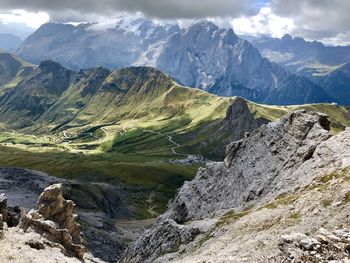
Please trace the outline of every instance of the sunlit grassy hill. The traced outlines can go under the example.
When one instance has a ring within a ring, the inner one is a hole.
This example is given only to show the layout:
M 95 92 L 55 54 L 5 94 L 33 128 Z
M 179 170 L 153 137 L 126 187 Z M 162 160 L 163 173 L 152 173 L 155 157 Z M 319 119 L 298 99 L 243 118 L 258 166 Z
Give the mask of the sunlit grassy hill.
M 136 216 L 142 218 L 152 216 L 155 212 L 161 212 L 175 191 L 184 181 L 192 178 L 205 159 L 222 160 L 226 145 L 263 124 L 278 119 L 291 110 L 302 109 L 323 112 L 330 116 L 333 132 L 338 132 L 350 124 L 350 114 L 347 108 L 331 104 L 320 104 L 296 106 L 271 106 L 252 103 L 239 98 L 218 97 L 200 90 L 181 86 L 167 75 L 153 68 L 143 67 L 135 67 L 112 71 L 102 68 L 73 71 L 51 61 L 42 62 L 39 66 L 32 66 L 13 56 L 0 54 L 0 63 L 2 87 L 0 91 L 0 166 L 10 166 L 27 168 L 43 171 L 57 176 L 86 181 L 99 181 L 115 183 L 121 186 L 128 193 L 127 203 L 132 206 Z

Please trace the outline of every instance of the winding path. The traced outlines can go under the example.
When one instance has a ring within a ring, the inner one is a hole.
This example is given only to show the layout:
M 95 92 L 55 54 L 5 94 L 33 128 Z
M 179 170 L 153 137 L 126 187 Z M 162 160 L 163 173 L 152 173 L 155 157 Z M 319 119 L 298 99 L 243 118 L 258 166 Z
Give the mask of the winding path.
M 177 142 L 173 140 L 172 136 L 168 135 L 158 132 L 150 130 L 144 130 L 144 132 L 146 132 L 155 134 L 165 136 L 167 137 L 169 142 L 174 145 L 176 145 L 170 149 L 172 150 L 172 151 L 174 155 L 181 156 L 191 157 L 191 155 L 179 153 L 176 151 L 176 147 L 177 148 L 181 147 L 181 145 L 177 143 Z

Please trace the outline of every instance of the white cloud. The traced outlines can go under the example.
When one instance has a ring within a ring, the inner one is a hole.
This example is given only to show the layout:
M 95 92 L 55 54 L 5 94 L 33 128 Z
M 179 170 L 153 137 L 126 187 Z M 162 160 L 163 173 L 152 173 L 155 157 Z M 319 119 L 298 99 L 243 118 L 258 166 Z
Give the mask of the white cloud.
M 265 35 L 269 35 L 275 37 L 282 37 L 284 34 L 293 32 L 295 30 L 294 19 L 282 17 L 274 14 L 269 6 L 265 6 L 260 9 L 258 14 L 251 16 L 243 16 L 232 20 L 232 25 L 236 33 L 242 35 L 250 35 L 254 36 Z
M 0 20 L 3 24 L 20 23 L 26 24 L 28 26 L 32 28 L 37 28 L 42 24 L 48 22 L 50 17 L 47 13 L 43 12 L 28 12 L 24 10 L 10 10 L 12 11 L 1 13 L 0 11 Z
M 350 34 L 350 17 L 349 13 L 350 9 L 350 0 L 295 0 L 291 1 L 281 0 L 271 0 L 271 7 L 274 14 L 293 19 L 296 28 L 294 34 L 306 38 L 306 39 L 319 40 L 326 43 L 339 44 L 350 44 L 350 39 L 348 38 Z

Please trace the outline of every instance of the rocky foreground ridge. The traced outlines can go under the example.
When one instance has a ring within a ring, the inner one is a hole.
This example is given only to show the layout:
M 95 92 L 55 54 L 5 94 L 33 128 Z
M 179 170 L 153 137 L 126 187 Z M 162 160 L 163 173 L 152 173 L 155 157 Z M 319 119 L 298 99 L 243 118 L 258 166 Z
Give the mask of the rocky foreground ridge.
M 109 184 L 75 181 L 72 181 L 51 176 L 44 173 L 30 170 L 13 168 L 0 168 L 0 193 L 4 193 L 8 200 L 8 205 L 12 210 L 19 211 L 21 207 L 28 211 L 35 207 L 40 196 L 44 189 L 53 184 L 62 184 L 63 197 L 67 200 L 71 200 L 76 204 L 75 211 L 78 216 L 78 220 L 81 225 L 81 230 L 86 248 L 90 252 L 96 257 L 103 259 L 104 261 L 111 262 L 120 256 L 127 246 L 127 238 L 119 228 L 115 224 L 115 219 L 125 220 L 132 217 L 131 213 L 123 202 L 122 196 L 124 192 L 116 186 Z M 17 224 L 18 224 L 19 218 L 17 218 Z
M 169 205 L 167 212 L 159 218 L 157 224 L 130 246 L 120 262 L 309 262 L 349 262 L 350 246 L 349 228 L 350 174 L 350 129 L 332 137 L 329 131 L 329 122 L 326 115 L 299 111 L 288 114 L 279 121 L 264 125 L 242 139 L 227 146 L 227 154 L 224 162 L 210 163 L 204 168 L 200 169 L 192 182 L 186 182 Z
M 78 262 L 82 261 L 91 262 L 101 262 L 89 254 L 85 254 L 86 251 L 81 234 L 79 225 L 76 221 L 76 215 L 72 214 L 75 205 L 72 201 L 63 199 L 61 184 L 55 184 L 46 188 L 39 198 L 36 207 L 27 213 L 23 208 L 14 208 L 8 207 L 6 195 L 0 195 L 0 245 L 1 249 L 0 262 Z

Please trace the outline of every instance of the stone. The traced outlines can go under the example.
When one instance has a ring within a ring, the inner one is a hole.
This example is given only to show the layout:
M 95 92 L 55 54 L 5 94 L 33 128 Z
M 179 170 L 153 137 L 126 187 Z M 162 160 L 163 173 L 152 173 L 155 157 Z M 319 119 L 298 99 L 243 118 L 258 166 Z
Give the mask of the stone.
M 312 250 L 317 248 L 318 245 L 318 248 L 320 243 L 316 240 L 318 239 L 308 237 L 303 239 L 301 239 L 299 244 L 305 249 L 308 250 Z
M 74 205 L 72 201 L 64 199 L 62 195 L 62 184 L 56 184 L 46 188 L 42 194 L 40 195 L 37 203 L 36 210 L 32 210 L 21 219 L 21 226 L 25 231 L 31 228 L 36 232 L 44 236 L 51 241 L 62 245 L 65 249 L 64 253 L 74 256 L 80 259 L 84 258 L 85 248 L 83 245 L 79 226 L 76 222 L 76 218 L 73 213 Z
M 8 212 L 7 197 L 3 194 L 1 194 L 0 197 L 0 214 L 2 215 L 2 219 L 5 223 L 7 220 L 8 216 Z
M 155 259 L 161 255 L 178 251 L 181 244 L 187 244 L 192 241 L 200 233 L 199 229 L 193 228 L 189 226 L 181 225 L 177 224 L 173 219 L 167 219 L 162 221 L 157 224 L 155 228 L 150 231 L 146 232 L 142 238 L 135 243 L 135 248 L 126 252 L 127 256 L 120 260 L 120 263 L 130 263 L 131 258 L 135 257 L 132 262 L 139 263 L 143 263 L 154 262 Z

